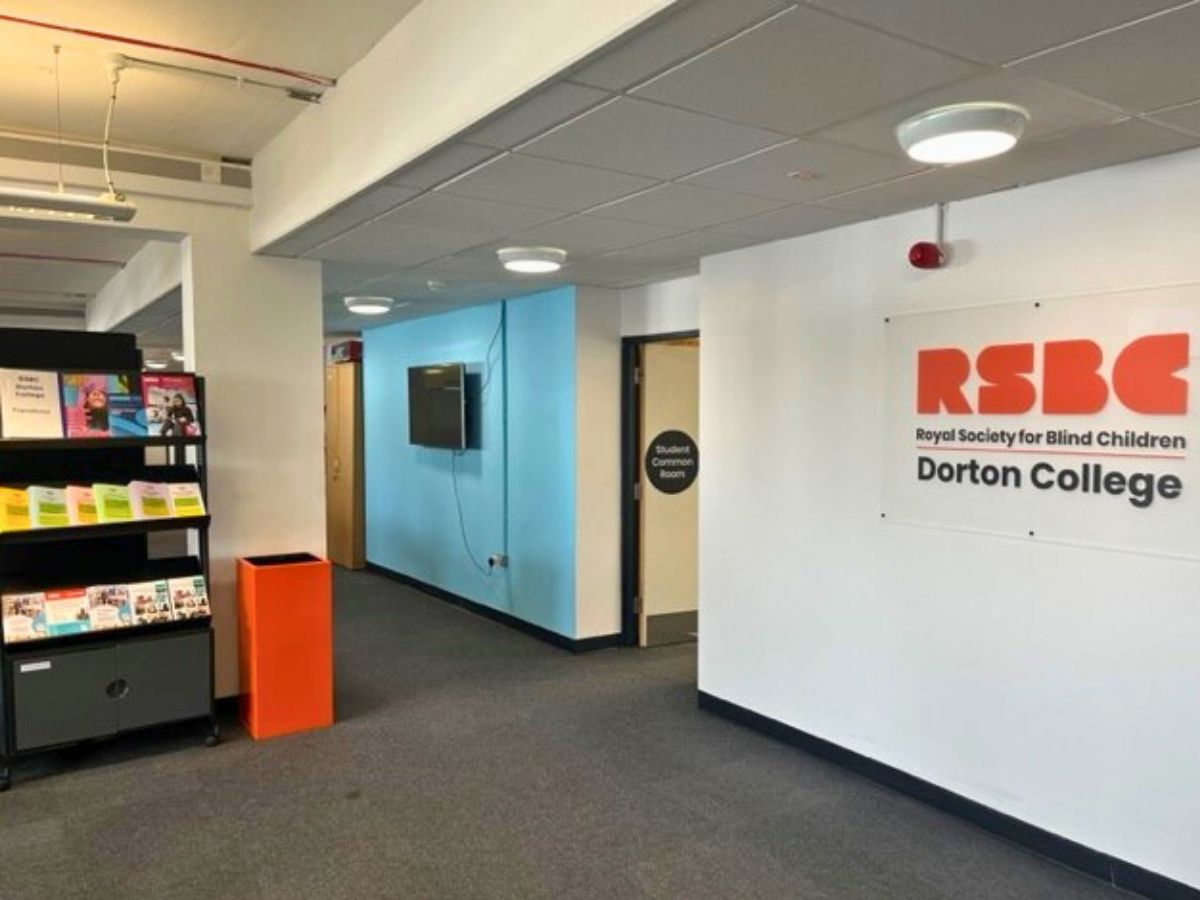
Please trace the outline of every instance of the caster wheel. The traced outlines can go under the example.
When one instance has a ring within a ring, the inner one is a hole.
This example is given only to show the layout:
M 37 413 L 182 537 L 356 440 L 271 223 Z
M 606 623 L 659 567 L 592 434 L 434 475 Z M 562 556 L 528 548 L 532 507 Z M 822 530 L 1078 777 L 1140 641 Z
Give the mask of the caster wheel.
M 0 792 L 7 792 L 11 787 L 11 777 L 7 772 L 0 777 Z
M 218 746 L 221 740 L 219 726 L 214 724 L 209 733 L 205 737 L 204 743 L 206 747 L 214 747 Z

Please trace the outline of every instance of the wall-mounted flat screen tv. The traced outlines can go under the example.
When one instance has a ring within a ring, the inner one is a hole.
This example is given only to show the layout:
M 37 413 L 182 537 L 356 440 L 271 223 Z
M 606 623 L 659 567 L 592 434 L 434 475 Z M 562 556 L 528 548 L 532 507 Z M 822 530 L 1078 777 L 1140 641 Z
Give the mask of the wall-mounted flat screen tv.
M 459 362 L 408 368 L 409 421 L 409 439 L 411 444 L 438 448 L 465 449 L 467 445 L 465 386 L 465 365 Z

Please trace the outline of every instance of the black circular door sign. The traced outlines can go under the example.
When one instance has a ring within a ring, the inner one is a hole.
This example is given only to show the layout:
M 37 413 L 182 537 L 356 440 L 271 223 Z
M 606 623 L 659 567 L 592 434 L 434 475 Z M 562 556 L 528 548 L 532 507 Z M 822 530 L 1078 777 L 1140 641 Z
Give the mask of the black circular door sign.
M 676 430 L 669 430 L 661 433 L 651 441 L 646 451 L 644 463 L 647 477 L 652 485 L 661 492 L 675 494 L 684 491 L 694 483 L 698 473 L 698 449 L 694 440 L 686 433 Z

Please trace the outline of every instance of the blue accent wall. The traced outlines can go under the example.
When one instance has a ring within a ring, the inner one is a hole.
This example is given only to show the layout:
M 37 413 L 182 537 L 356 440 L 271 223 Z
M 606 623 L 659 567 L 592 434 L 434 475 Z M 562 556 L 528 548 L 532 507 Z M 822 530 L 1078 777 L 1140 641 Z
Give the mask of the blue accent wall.
M 565 288 L 509 302 L 507 315 L 509 540 L 511 560 L 511 611 L 520 617 L 567 636 L 575 636 L 576 314 L 574 288 Z
M 575 293 L 570 287 L 369 330 L 364 333 L 364 413 L 366 500 L 367 560 L 573 638 L 575 628 Z M 460 453 L 414 446 L 408 443 L 407 368 L 440 362 L 463 362 L 480 387 L 480 447 Z M 484 575 L 488 555 L 507 551 L 511 567 Z M 461 524 L 455 500 L 455 480 L 462 509 Z

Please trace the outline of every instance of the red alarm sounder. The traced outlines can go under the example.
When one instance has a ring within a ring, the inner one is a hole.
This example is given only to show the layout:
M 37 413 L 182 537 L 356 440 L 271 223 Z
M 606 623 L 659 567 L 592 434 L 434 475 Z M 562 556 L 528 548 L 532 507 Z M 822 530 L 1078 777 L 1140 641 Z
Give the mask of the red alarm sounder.
M 943 251 L 937 243 L 926 241 L 914 243 L 910 248 L 908 254 L 909 261 L 912 266 L 919 269 L 936 269 L 941 267 L 944 261 Z

